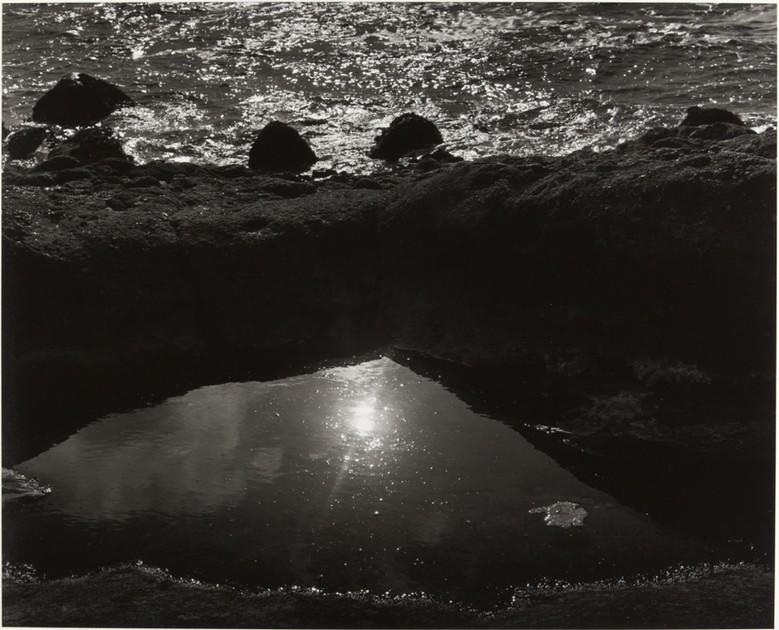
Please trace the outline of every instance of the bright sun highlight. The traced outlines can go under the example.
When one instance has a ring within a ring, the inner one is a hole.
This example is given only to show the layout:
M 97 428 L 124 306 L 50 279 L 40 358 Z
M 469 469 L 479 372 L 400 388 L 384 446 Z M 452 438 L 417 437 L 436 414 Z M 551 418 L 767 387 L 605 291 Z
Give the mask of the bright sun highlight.
M 375 414 L 375 407 L 373 402 L 365 402 L 359 404 L 352 408 L 351 426 L 358 432 L 363 435 L 370 433 L 376 427 Z

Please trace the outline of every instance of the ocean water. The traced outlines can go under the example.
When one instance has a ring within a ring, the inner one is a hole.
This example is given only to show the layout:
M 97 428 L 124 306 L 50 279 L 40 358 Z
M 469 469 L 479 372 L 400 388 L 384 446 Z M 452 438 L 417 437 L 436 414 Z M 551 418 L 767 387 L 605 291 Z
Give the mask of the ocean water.
M 280 119 L 298 128 L 320 157 L 320 167 L 365 172 L 381 166 L 366 156 L 376 134 L 396 116 L 409 110 L 427 116 L 440 127 L 448 150 L 469 159 L 494 154 L 561 154 L 584 147 L 606 149 L 653 126 L 677 123 L 690 105 L 716 105 L 733 109 L 758 131 L 776 123 L 776 5 L 770 4 L 374 3 L 237 3 L 111 4 L 4 4 L 3 9 L 3 121 L 10 127 L 24 123 L 37 99 L 64 74 L 80 70 L 121 85 L 139 105 L 112 116 L 102 124 L 113 128 L 139 162 L 158 159 L 245 164 L 253 137 L 269 120 Z

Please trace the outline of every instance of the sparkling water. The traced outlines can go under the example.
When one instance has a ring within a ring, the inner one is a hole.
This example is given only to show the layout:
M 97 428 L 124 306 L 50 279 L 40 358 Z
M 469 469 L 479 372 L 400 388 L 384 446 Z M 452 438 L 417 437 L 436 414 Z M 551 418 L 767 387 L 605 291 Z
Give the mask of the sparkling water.
M 137 160 L 161 159 L 244 164 L 255 133 L 273 118 L 290 123 L 300 130 L 322 160 L 318 166 L 366 172 L 379 166 L 366 155 L 380 129 L 401 113 L 414 110 L 437 123 L 449 150 L 466 158 L 495 154 L 559 154 L 587 146 L 607 148 L 650 127 L 678 123 L 688 106 L 714 104 L 733 109 L 757 130 L 776 123 L 776 6 L 723 4 L 370 3 L 54 4 L 3 5 L 3 118 L 10 127 L 27 119 L 37 98 L 67 72 L 83 71 L 120 85 L 139 103 L 103 123 L 115 129 Z

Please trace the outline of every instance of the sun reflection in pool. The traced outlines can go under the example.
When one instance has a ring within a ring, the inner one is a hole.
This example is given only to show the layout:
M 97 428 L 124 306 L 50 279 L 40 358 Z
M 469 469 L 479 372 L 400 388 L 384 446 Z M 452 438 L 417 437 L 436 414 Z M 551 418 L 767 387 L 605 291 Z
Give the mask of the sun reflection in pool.
M 376 405 L 375 400 L 367 400 L 359 403 L 352 408 L 352 412 L 350 420 L 350 425 L 359 435 L 364 436 L 370 435 L 377 425 L 376 412 Z

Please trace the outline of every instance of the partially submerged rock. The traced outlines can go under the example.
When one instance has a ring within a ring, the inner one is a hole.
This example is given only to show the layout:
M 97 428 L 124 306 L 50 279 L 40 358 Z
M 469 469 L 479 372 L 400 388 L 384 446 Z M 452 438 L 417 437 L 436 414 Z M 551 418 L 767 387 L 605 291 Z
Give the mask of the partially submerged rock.
M 406 113 L 393 120 L 388 128 L 382 130 L 381 134 L 375 138 L 375 145 L 369 154 L 371 158 L 382 159 L 389 161 L 396 161 L 402 157 L 417 151 L 430 149 L 444 141 L 436 125 L 429 120 L 414 113 Z
M 721 108 L 708 108 L 697 106 L 689 107 L 685 117 L 680 124 L 680 126 L 693 126 L 708 125 L 716 123 L 726 123 L 735 125 L 744 126 L 744 123 L 739 116 L 732 112 Z
M 99 128 L 87 128 L 79 131 L 69 139 L 55 147 L 49 154 L 50 158 L 66 156 L 77 159 L 82 164 L 89 164 L 112 158 L 117 158 L 129 161 L 132 160 L 125 152 L 120 141 L 116 138 L 110 130 Z
M 318 158 L 308 144 L 295 129 L 288 125 L 279 121 L 271 121 L 259 133 L 250 149 L 248 166 L 255 171 L 301 173 L 311 168 Z
M 650 129 L 639 137 L 638 142 L 649 145 L 655 148 L 667 148 L 678 149 L 694 145 L 696 140 L 717 141 L 728 140 L 745 136 L 758 136 L 755 131 L 747 127 L 744 123 L 735 113 L 719 108 L 703 108 L 696 106 L 688 109 L 686 116 L 678 126 L 668 128 L 664 127 Z M 765 141 L 756 139 L 756 142 L 764 143 Z M 765 157 L 771 157 L 770 153 Z
M 32 117 L 34 121 L 61 125 L 65 127 L 76 127 L 86 125 L 103 119 L 121 107 L 134 104 L 133 100 L 119 88 L 108 82 L 83 73 L 72 73 L 65 76 L 38 100 L 33 109 Z
M 6 151 L 10 159 L 23 159 L 32 155 L 41 145 L 48 135 L 47 129 L 40 127 L 26 127 L 9 134 L 7 140 L 6 147 Z

